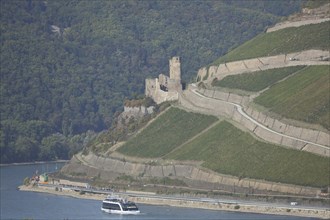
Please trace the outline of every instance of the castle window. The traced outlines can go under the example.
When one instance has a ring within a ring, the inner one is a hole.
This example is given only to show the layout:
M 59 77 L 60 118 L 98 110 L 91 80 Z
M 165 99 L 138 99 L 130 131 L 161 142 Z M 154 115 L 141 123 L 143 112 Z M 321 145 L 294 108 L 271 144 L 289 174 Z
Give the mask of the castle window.
M 162 85 L 160 85 L 160 89 L 163 91 L 167 92 L 168 90 L 168 88 L 166 86 Z

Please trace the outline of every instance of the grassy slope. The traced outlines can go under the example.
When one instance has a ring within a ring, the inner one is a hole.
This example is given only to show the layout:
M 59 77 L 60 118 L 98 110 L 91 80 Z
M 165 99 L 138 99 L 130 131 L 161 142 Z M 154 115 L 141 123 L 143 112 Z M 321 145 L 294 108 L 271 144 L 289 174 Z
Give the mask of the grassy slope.
M 229 123 L 224 121 L 192 141 L 184 146 L 168 155 L 167 158 L 181 160 L 195 160 L 204 161 L 203 166 L 217 172 L 236 176 L 263 179 L 276 182 L 290 183 L 294 184 L 321 187 L 329 184 L 330 172 L 329 159 L 323 157 L 304 152 L 284 148 L 270 144 L 258 141 L 249 134 L 241 131 Z
M 311 49 L 318 49 L 329 50 L 330 48 L 329 42 L 330 22 L 322 22 L 324 23 L 308 25 L 297 27 L 288 28 L 273 32 L 269 33 L 263 33 L 252 39 L 253 40 L 248 41 L 232 51 L 213 62 L 211 65 L 218 65 L 221 63 L 238 60 L 267 56 L 282 54 L 306 50 Z
M 145 129 L 135 137 L 130 139 L 128 142 L 118 149 L 118 151 L 127 155 L 141 157 L 160 157 L 168 153 L 183 143 L 196 135 L 216 121 L 218 120 L 216 117 L 193 113 L 189 113 L 176 108 L 170 108 L 167 112 L 160 116 Z
M 214 83 L 211 85 L 215 86 L 231 88 L 255 92 L 256 91 L 260 91 L 264 89 L 282 79 L 304 68 L 304 66 L 297 66 L 295 67 L 290 67 L 273 69 L 261 71 L 250 73 L 246 73 L 237 75 L 233 75 L 227 76 L 221 80 Z
M 320 124 L 330 130 L 330 90 L 329 86 L 330 84 L 330 66 L 325 66 L 314 66 L 308 67 L 291 77 L 267 90 L 254 100 L 255 102 L 268 108 L 272 111 L 284 116 L 285 117 L 312 123 Z

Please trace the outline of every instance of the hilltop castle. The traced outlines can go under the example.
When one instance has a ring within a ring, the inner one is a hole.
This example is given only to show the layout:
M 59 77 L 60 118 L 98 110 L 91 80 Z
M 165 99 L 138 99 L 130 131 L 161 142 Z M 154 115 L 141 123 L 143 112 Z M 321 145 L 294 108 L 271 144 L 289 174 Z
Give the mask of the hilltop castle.
M 157 104 L 161 103 L 165 101 L 169 101 L 178 100 L 179 96 L 179 93 L 182 92 L 181 73 L 181 69 L 180 58 L 178 57 L 173 57 L 173 58 L 169 60 L 169 77 L 163 74 L 160 74 L 158 78 L 152 79 L 146 79 L 145 82 L 145 94 L 147 97 L 151 97 Z

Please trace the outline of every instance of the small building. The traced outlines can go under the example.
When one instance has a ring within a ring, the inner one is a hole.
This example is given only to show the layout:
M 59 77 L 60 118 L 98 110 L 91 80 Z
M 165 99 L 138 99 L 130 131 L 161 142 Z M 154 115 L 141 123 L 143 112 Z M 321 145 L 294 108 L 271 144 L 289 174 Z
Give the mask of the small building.
M 48 174 L 46 173 L 42 174 L 39 176 L 39 183 L 47 184 L 48 182 Z

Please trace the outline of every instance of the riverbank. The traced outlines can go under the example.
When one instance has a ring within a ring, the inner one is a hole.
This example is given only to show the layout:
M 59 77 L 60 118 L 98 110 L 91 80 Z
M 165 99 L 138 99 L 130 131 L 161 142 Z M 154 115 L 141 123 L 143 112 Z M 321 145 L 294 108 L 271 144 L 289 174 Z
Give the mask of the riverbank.
M 246 204 L 238 203 L 215 202 L 204 198 L 200 200 L 195 199 L 195 200 L 173 197 L 167 195 L 163 197 L 160 195 L 156 197 L 155 194 L 152 194 L 144 192 L 136 192 L 132 193 L 126 192 L 125 195 L 130 200 L 138 204 L 140 203 L 154 205 L 167 205 L 179 207 L 196 208 L 206 209 L 213 210 L 232 211 L 236 212 L 257 213 L 264 214 L 285 215 L 307 217 L 312 217 L 326 219 L 330 218 L 330 210 L 320 209 L 309 209 L 297 206 L 298 207 L 275 207 L 263 205 Z M 101 201 L 105 198 L 106 194 L 99 194 L 83 193 L 79 192 L 69 189 L 64 188 L 60 190 L 56 187 L 40 186 L 23 186 L 25 185 L 19 187 L 19 190 L 24 191 L 30 191 L 44 193 L 48 193 L 57 195 L 62 196 L 68 196 L 76 198 L 87 199 L 99 200 L 101 205 Z
M 4 164 L 0 164 L 0 167 L 9 166 L 22 166 L 27 165 L 42 164 L 62 163 L 66 163 L 70 161 L 71 160 L 57 160 L 55 161 L 40 161 L 30 162 L 14 163 Z

